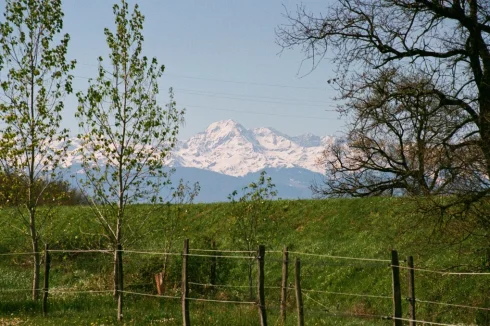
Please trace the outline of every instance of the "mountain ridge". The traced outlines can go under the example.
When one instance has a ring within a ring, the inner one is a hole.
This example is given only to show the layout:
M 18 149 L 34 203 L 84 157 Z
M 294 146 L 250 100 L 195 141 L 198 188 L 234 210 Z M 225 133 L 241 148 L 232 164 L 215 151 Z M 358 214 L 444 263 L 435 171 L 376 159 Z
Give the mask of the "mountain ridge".
M 247 129 L 237 122 L 230 119 L 212 123 L 206 130 L 191 137 L 186 141 L 180 141 L 173 152 L 170 165 L 199 168 L 232 176 L 242 176 L 259 171 L 266 168 L 301 168 L 322 174 L 322 168 L 316 164 L 317 159 L 321 154 L 326 145 L 335 141 L 335 137 L 329 136 L 320 137 L 310 134 L 306 134 L 292 137 L 269 127 L 263 127 L 252 129 Z
M 196 202 L 213 202 L 226 201 L 229 194 L 257 180 L 259 171 L 265 170 L 272 179 L 281 198 L 288 199 L 311 198 L 312 194 L 310 188 L 311 184 L 323 177 L 322 168 L 315 163 L 327 145 L 335 141 L 335 137 L 329 136 L 321 137 L 311 134 L 307 134 L 296 136 L 289 136 L 273 128 L 265 127 L 247 129 L 234 120 L 225 120 L 215 122 L 208 126 L 205 131 L 198 133 L 185 141 L 178 141 L 167 162 L 168 168 L 175 168 L 175 172 L 171 177 L 172 184 L 178 184 L 180 179 L 190 183 L 199 182 L 201 186 L 201 194 L 196 198 Z M 81 163 L 81 155 L 77 150 L 82 146 L 78 140 L 74 139 L 71 144 L 69 154 L 65 161 L 71 175 L 84 174 Z M 73 185 L 76 186 L 75 179 L 72 178 Z M 105 159 L 101 157 L 101 164 Z

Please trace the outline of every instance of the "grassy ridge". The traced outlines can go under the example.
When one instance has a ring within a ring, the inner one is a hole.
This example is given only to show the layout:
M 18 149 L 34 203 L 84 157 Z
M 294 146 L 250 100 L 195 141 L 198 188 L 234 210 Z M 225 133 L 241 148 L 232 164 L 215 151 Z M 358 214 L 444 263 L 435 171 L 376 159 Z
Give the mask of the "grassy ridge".
M 447 234 L 440 236 L 433 233 L 432 224 L 413 213 L 411 201 L 398 198 L 371 198 L 367 199 L 348 199 L 275 201 L 262 218 L 258 241 L 266 246 L 266 286 L 273 287 L 279 286 L 281 275 L 281 253 L 275 253 L 287 245 L 291 251 L 340 256 L 389 259 L 391 249 L 397 249 L 401 258 L 413 254 L 416 266 L 431 269 L 458 271 L 477 267 L 483 260 L 471 239 L 457 246 L 448 244 Z M 366 262 L 351 260 L 328 259 L 291 253 L 291 258 L 300 257 L 302 261 L 302 288 L 312 290 L 373 295 L 382 297 L 391 295 L 391 273 L 387 262 Z M 0 322 L 17 318 L 27 323 L 60 324 L 100 324 L 115 323 L 115 305 L 109 294 L 52 294 L 50 319 L 39 319 L 39 305 L 28 300 L 29 293 L 0 292 Z M 243 249 L 233 236 L 234 220 L 230 203 L 187 205 L 172 234 L 174 245 L 171 251 L 180 252 L 183 239 L 190 238 L 192 248 L 209 248 L 211 240 L 215 240 L 219 249 Z M 307 292 L 304 298 L 307 325 L 391 325 L 390 321 L 338 317 L 334 314 L 391 315 L 391 299 L 362 297 L 314 292 Z M 111 288 L 111 255 L 98 253 L 82 254 L 54 253 L 51 282 L 52 289 L 102 290 Z M 419 272 L 416 276 L 416 296 L 422 300 L 480 306 L 487 306 L 488 276 L 445 276 Z M 106 240 L 99 233 L 91 209 L 87 207 L 64 207 L 59 209 L 57 218 L 47 225 L 45 237 L 53 249 L 77 249 L 106 248 Z M 151 324 L 180 325 L 179 300 L 166 300 L 128 295 L 124 319 L 129 324 Z M 197 285 L 191 286 L 191 297 L 200 298 L 248 301 L 246 285 L 246 260 L 218 259 L 218 283 L 240 287 L 211 289 Z M 191 317 L 196 325 L 249 325 L 259 322 L 255 308 L 243 305 L 225 305 L 191 302 Z M 126 249 L 142 249 L 162 252 L 169 237 L 169 214 L 164 208 L 150 213 L 151 208 L 143 205 L 131 206 L 132 214 L 151 214 L 151 218 L 137 232 L 142 235 L 126 246 Z M 133 292 L 155 294 L 152 275 L 161 270 L 163 257 L 128 253 L 124 255 L 126 289 Z M 449 323 L 476 323 L 485 325 L 486 314 L 473 310 L 421 303 L 417 306 L 419 319 Z M 29 257 L 16 256 L 0 261 L 0 289 L 28 289 L 31 270 Z M 0 214 L 0 226 L 3 230 L 0 245 L 0 252 L 30 251 L 26 240 L 10 225 L 13 211 L 3 210 Z M 191 257 L 191 282 L 208 283 L 209 258 Z M 171 256 L 167 295 L 179 297 L 180 257 Z M 267 289 L 269 320 L 273 325 L 278 319 L 279 289 Z M 294 313 L 294 293 L 290 292 L 288 303 L 290 308 L 288 324 L 296 324 Z M 403 297 L 407 296 L 405 283 L 406 273 L 402 270 Z M 293 270 L 290 265 L 291 283 Z

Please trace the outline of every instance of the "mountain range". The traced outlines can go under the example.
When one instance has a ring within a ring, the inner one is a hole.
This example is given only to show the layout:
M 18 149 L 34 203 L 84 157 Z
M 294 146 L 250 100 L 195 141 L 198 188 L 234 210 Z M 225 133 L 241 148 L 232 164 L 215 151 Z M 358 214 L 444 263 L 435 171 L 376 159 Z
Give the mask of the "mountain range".
M 252 182 L 257 181 L 261 171 L 265 170 L 278 190 L 278 196 L 285 199 L 312 198 L 310 188 L 311 183 L 322 179 L 322 168 L 315 163 L 326 146 L 335 141 L 335 137 L 329 136 L 321 137 L 309 134 L 292 137 L 272 128 L 265 128 L 247 129 L 234 120 L 224 120 L 213 123 L 203 132 L 197 134 L 185 141 L 178 141 L 168 164 L 176 170 L 171 179 L 174 184 L 180 179 L 190 183 L 199 182 L 202 190 L 196 200 L 198 202 L 212 202 L 227 201 L 227 196 L 235 190 L 239 190 Z M 75 170 L 80 166 L 79 157 L 74 156 L 67 160 L 69 166 Z M 77 142 L 73 141 L 73 148 L 77 148 Z

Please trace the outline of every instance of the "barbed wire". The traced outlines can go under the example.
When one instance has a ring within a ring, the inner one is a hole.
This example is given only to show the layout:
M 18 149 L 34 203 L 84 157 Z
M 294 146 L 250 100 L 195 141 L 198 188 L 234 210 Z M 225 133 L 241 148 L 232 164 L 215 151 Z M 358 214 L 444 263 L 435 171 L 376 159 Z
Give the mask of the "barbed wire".
M 192 282 L 188 282 L 188 284 L 192 285 L 196 285 L 206 287 L 214 287 L 231 288 L 249 288 L 249 286 L 247 285 L 239 285 L 235 286 L 231 285 L 225 285 L 221 284 L 221 285 L 201 283 Z
M 374 295 L 366 294 L 348 293 L 340 292 L 328 291 L 320 290 L 306 289 L 302 289 L 302 292 L 310 292 L 319 293 L 332 294 L 350 296 L 362 297 L 373 298 L 392 299 L 392 296 Z M 293 287 L 288 287 L 288 289 L 292 290 L 296 289 Z
M 317 254 L 301 252 L 293 251 L 289 251 L 290 254 L 295 254 L 299 255 L 312 256 L 329 258 L 338 259 L 352 260 L 365 261 L 389 262 L 391 262 L 391 260 L 380 259 L 370 258 L 349 257 L 347 256 L 338 256 L 321 254 Z
M 48 249 L 47 251 L 51 253 L 112 253 L 115 251 L 111 250 L 96 249 L 88 250 L 73 250 L 55 249 Z
M 470 309 L 481 310 L 490 311 L 490 308 L 489 308 L 474 306 L 467 305 L 455 304 L 440 302 L 431 301 L 425 300 L 415 299 L 416 302 L 430 304 L 434 304 L 438 305 L 456 307 Z
M 239 256 L 221 255 L 210 255 L 192 254 L 181 254 L 183 255 L 191 257 L 201 257 L 218 258 L 222 258 L 241 259 L 256 259 L 256 257 L 252 256 Z
M 253 304 L 253 305 L 257 304 L 256 302 L 246 301 L 242 301 L 224 300 L 211 299 L 195 298 L 191 298 L 187 297 L 186 300 L 198 301 L 205 302 L 210 302 L 225 303 L 244 304 Z
M 30 255 L 39 254 L 43 254 L 43 252 L 12 252 L 10 253 L 0 253 L 0 256 L 7 256 L 24 255 Z
M 255 253 L 258 251 L 254 251 L 236 250 L 229 250 L 211 249 L 189 249 L 189 251 L 209 252 L 218 252 L 235 253 Z
M 78 294 L 83 293 L 87 293 L 91 294 L 96 293 L 111 293 L 115 290 L 75 290 L 67 288 L 68 289 L 49 289 L 47 292 L 50 294 L 54 294 L 61 293 L 65 294 L 70 293 Z
M 126 291 L 122 290 L 124 291 L 119 291 L 119 292 L 127 294 L 136 295 L 140 296 L 153 297 L 167 299 L 180 299 L 183 297 L 179 296 L 175 296 L 159 295 L 143 293 L 136 292 L 130 291 Z
M 31 289 L 0 289 L 0 293 L 5 292 L 5 293 L 10 292 L 29 292 L 33 290 Z M 36 290 L 40 291 L 43 289 L 38 289 Z
M 147 251 L 142 250 L 119 250 L 124 253 L 144 254 L 153 255 L 172 256 L 182 256 L 182 253 L 168 252 Z
M 490 272 L 448 272 L 433 270 L 421 268 L 414 267 L 410 267 L 398 265 L 390 265 L 390 267 L 397 267 L 401 269 L 406 269 L 423 272 L 439 274 L 444 276 L 451 275 L 464 275 L 477 276 L 490 275 Z

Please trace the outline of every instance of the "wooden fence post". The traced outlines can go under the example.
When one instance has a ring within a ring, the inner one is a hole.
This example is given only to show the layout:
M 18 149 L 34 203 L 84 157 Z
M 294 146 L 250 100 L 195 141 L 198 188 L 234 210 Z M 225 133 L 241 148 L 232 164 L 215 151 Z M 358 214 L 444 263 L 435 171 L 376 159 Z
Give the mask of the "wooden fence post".
M 47 316 L 48 305 L 49 283 L 49 274 L 50 268 L 51 256 L 49 252 L 49 245 L 45 243 L 44 260 L 44 278 L 43 295 L 42 308 L 43 316 Z
M 211 245 L 211 247 L 213 251 L 213 257 L 211 257 L 210 276 L 210 284 L 212 285 L 216 285 L 216 270 L 217 260 L 216 255 L 217 257 L 216 246 L 216 241 L 214 240 L 212 240 Z
M 283 252 L 282 274 L 281 285 L 281 292 L 280 311 L 280 315 L 281 325 L 285 325 L 286 321 L 286 311 L 287 295 L 287 291 L 288 283 L 287 285 L 288 277 L 288 258 L 289 254 L 288 251 L 288 247 L 284 247 Z
M 295 265 L 295 284 L 296 300 L 297 304 L 298 322 L 298 326 L 304 326 L 304 318 L 303 303 L 301 287 L 301 282 L 300 284 L 301 278 L 300 274 L 301 268 L 300 258 L 296 258 Z
M 401 319 L 402 317 L 402 308 L 401 295 L 400 282 L 399 263 L 398 254 L 396 250 L 392 250 L 391 264 L 392 270 L 392 277 L 393 299 L 393 326 L 402 326 L 403 324 Z
M 409 256 L 408 258 L 407 256 L 407 263 L 409 268 L 408 271 L 408 283 L 409 299 L 408 297 L 409 303 L 409 314 L 410 320 L 409 325 L 412 326 L 416 326 L 416 309 L 415 305 L 416 305 L 414 276 L 414 269 L 413 256 Z
M 190 326 L 189 303 L 187 299 L 188 293 L 187 266 L 189 250 L 189 239 L 184 239 L 184 245 L 182 265 L 182 285 L 181 283 L 182 290 L 182 310 L 183 326 Z
M 265 289 L 264 285 L 265 277 L 264 278 L 265 246 L 263 245 L 259 245 L 257 258 L 258 264 L 258 304 L 260 320 L 260 326 L 267 326 L 267 322 L 265 302 Z

